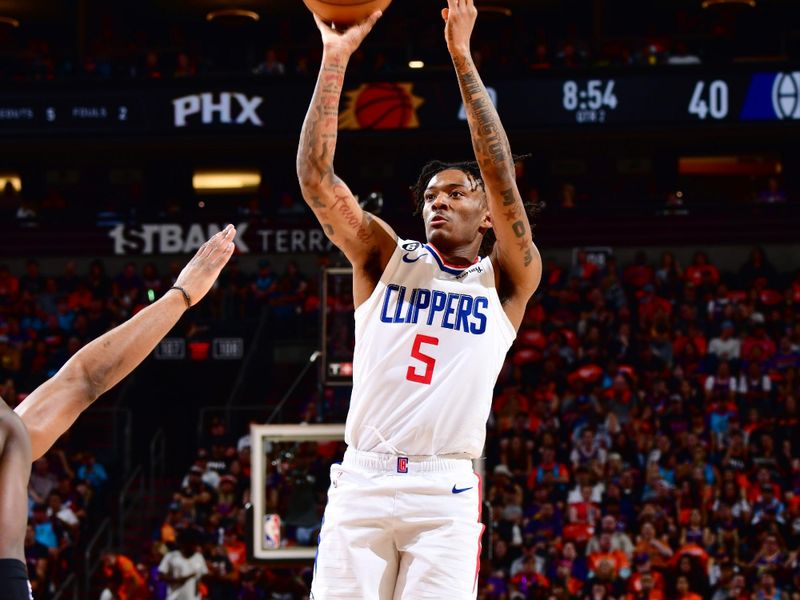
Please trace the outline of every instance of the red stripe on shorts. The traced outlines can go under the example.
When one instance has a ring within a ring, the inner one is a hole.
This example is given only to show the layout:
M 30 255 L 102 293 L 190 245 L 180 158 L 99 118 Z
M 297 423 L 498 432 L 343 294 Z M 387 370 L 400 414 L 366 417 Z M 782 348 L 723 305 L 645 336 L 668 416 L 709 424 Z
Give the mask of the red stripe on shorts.
M 473 588 L 474 592 L 477 585 L 480 567 L 480 559 L 482 548 L 482 536 L 486 527 L 482 523 L 482 480 L 480 475 L 476 471 L 475 474 L 478 479 L 478 522 L 481 523 L 481 529 L 478 538 L 478 548 L 476 560 L 476 567 Z

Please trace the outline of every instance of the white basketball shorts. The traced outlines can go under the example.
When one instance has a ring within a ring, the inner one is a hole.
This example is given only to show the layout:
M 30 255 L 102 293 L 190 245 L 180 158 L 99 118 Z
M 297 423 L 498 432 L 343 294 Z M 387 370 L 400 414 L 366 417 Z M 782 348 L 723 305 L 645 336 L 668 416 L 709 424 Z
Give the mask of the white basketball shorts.
M 481 536 L 484 528 L 480 521 L 481 483 L 469 459 L 426 457 L 405 457 L 347 449 L 343 463 L 331 466 L 331 483 L 315 562 L 311 598 L 315 600 L 347 599 L 352 600 L 467 600 L 476 598 Z

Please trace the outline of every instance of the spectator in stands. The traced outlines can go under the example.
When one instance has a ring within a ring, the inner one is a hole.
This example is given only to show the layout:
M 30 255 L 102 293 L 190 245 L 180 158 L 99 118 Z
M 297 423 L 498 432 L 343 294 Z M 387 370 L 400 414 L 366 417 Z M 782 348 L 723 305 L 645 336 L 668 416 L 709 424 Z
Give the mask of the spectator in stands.
M 660 266 L 655 273 L 655 283 L 657 292 L 659 296 L 667 298 L 677 298 L 681 291 L 683 283 L 683 270 L 672 252 L 664 252 L 661 257 Z
M 270 261 L 264 259 L 259 262 L 258 268 L 258 272 L 251 287 L 254 298 L 259 301 L 268 302 L 274 293 L 277 283 L 277 276 L 273 274 Z
M 760 289 L 770 287 L 775 283 L 776 274 L 774 268 L 767 258 L 763 249 L 759 247 L 755 247 L 751 251 L 747 260 L 739 269 L 739 283 L 742 288 L 747 289 L 756 288 Z
M 574 184 L 566 182 L 561 185 L 559 196 L 559 208 L 563 211 L 570 211 L 576 209 L 576 188 Z
M 201 596 L 199 592 L 201 579 L 209 572 L 203 555 L 199 552 L 198 535 L 194 530 L 184 530 L 178 533 L 178 549 L 169 552 L 163 557 L 158 570 L 161 577 L 168 585 L 168 600 L 200 600 Z
M 205 579 L 208 590 L 208 600 L 230 600 L 238 597 L 237 587 L 239 582 L 239 574 L 228 557 L 225 547 L 221 545 L 216 545 L 211 548 L 206 557 L 209 572 Z
M 265 51 L 264 60 L 253 69 L 253 73 L 256 75 L 283 76 L 286 72 L 286 66 L 278 57 L 278 53 L 275 48 L 269 48 Z
M 754 314 L 751 318 L 751 333 L 745 337 L 742 343 L 741 354 L 741 358 L 747 364 L 751 361 L 761 364 L 771 358 L 776 353 L 776 347 L 774 341 L 768 337 L 764 323 L 764 317 L 759 314 Z
M 47 513 L 47 505 L 37 503 L 32 506 L 32 515 L 31 520 L 35 533 L 36 541 L 40 543 L 47 548 L 51 556 L 55 557 L 69 545 L 70 541 L 67 534 L 66 529 L 59 519 L 54 516 L 49 517 Z
M 128 557 L 115 551 L 107 551 L 101 556 L 102 571 L 106 581 L 106 586 L 101 595 L 99 600 L 146 600 L 150 598 L 144 577 L 140 574 L 132 560 Z
M 62 522 L 69 532 L 70 536 L 73 540 L 77 540 L 79 531 L 80 522 L 77 516 L 69 506 L 64 505 L 62 495 L 57 491 L 53 491 L 48 495 L 47 506 L 47 513 L 48 517 L 56 517 Z
M 732 321 L 726 320 L 721 325 L 719 336 L 712 339 L 708 348 L 708 353 L 717 360 L 723 361 L 738 361 L 741 353 L 741 340 L 734 336 L 735 328 Z
M 108 480 L 108 475 L 104 466 L 96 461 L 96 457 L 90 452 L 83 452 L 80 461 L 80 465 L 77 470 L 77 477 L 88 482 L 88 483 L 95 492 L 102 490 Z
M 633 557 L 634 546 L 628 535 L 624 531 L 620 531 L 617 526 L 617 521 L 614 515 L 608 514 L 602 517 L 601 524 L 601 529 L 595 533 L 589 542 L 586 549 L 587 555 L 589 555 L 600 550 L 600 536 L 606 534 L 610 537 L 609 541 L 611 551 L 622 551 L 630 565 Z
M 685 273 L 687 282 L 697 287 L 715 285 L 719 283 L 720 279 L 720 274 L 718 269 L 715 265 L 711 264 L 705 252 L 696 252 L 693 258 L 692 264 L 687 268 Z
M 173 73 L 173 77 L 180 78 L 192 77 L 196 75 L 197 71 L 195 64 L 186 52 L 179 52 L 176 58 L 176 65 Z
M 635 548 L 635 554 L 647 554 L 654 568 L 664 569 L 668 564 L 669 559 L 673 556 L 674 552 L 666 540 L 666 536 L 660 540 L 656 535 L 656 529 L 652 522 L 644 522 L 641 527 Z
M 36 539 L 36 530 L 30 522 L 27 527 L 25 539 L 25 550 L 26 563 L 32 594 L 37 598 L 44 597 L 47 592 L 47 587 L 51 565 L 50 553 L 48 547 L 43 544 Z
M 33 469 L 29 481 L 28 491 L 31 498 L 34 502 L 41 504 L 45 502 L 49 494 L 55 489 L 58 484 L 58 477 L 51 469 L 47 458 L 43 457 L 33 462 Z

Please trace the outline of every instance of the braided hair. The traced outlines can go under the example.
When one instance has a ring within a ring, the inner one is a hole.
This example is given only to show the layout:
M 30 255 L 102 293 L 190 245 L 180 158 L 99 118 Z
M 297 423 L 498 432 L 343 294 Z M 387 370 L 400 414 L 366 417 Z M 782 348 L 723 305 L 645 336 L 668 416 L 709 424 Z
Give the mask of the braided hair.
M 439 173 L 446 170 L 457 170 L 463 172 L 469 180 L 472 186 L 472 191 L 480 188 L 485 191 L 485 186 L 481 173 L 479 163 L 475 161 L 447 162 L 433 160 L 424 165 L 415 184 L 410 188 L 414 197 L 415 216 L 422 214 L 425 202 L 425 191 L 432 178 Z M 522 201 L 533 231 L 535 223 L 535 218 L 545 205 L 541 202 Z M 484 235 L 479 254 L 486 256 L 490 253 L 496 240 L 494 232 L 491 228 Z M 522 162 L 531 156 L 530 154 L 512 156 L 515 164 Z

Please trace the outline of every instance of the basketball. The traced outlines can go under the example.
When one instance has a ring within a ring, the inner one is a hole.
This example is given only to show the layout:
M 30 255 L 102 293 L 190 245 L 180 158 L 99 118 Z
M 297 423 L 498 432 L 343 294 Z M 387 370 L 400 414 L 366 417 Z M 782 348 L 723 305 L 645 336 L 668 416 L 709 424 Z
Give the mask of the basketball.
M 319 16 L 323 21 L 340 25 L 351 25 L 362 21 L 377 10 L 385 10 L 392 0 L 303 0 L 310 10 Z

